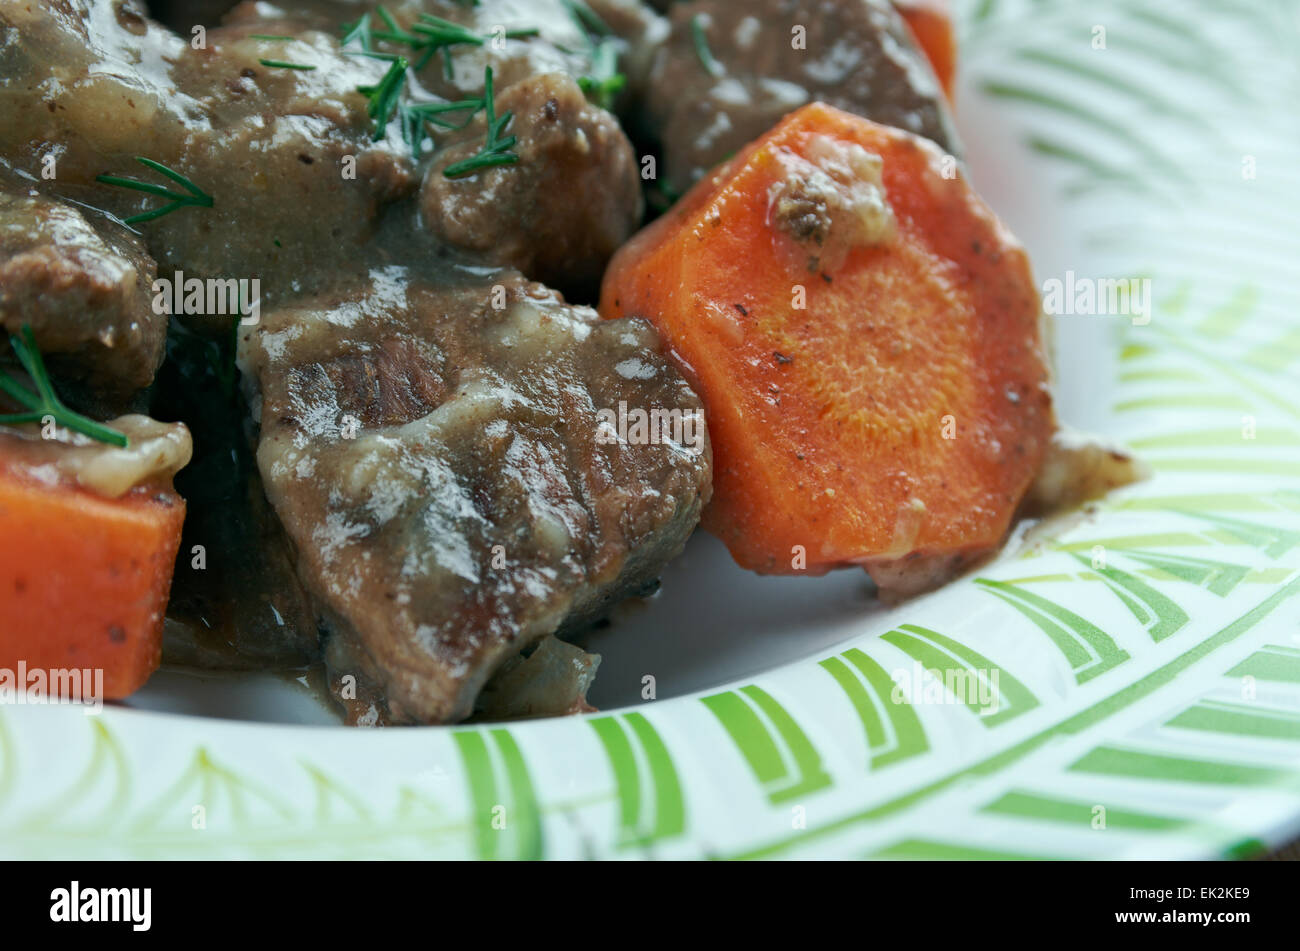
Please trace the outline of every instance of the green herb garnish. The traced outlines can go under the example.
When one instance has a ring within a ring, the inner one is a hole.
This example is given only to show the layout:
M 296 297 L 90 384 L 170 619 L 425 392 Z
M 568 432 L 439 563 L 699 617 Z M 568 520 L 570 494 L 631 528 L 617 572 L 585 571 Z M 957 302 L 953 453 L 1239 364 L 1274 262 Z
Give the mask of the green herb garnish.
M 391 62 L 398 59 L 398 55 L 379 51 L 369 50 L 342 50 L 343 55 L 367 57 Z
M 428 137 L 425 117 L 414 111 L 409 104 L 403 103 L 399 105 L 398 113 L 402 138 L 411 148 L 413 160 L 418 162 L 422 156 L 424 140 Z
M 393 61 L 378 85 L 358 87 L 358 91 L 369 98 L 368 115 L 376 121 L 376 127 L 371 140 L 377 141 L 385 136 L 387 124 L 391 121 L 398 104 L 398 99 L 405 83 L 405 74 L 409 64 L 405 58 L 397 57 Z
M 413 157 L 417 160 L 421 157 L 424 141 L 427 136 L 425 122 L 431 123 L 443 129 L 454 130 L 462 129 L 470 123 L 477 111 L 483 107 L 483 99 L 467 99 L 452 102 L 411 104 L 406 102 L 399 106 L 399 115 L 403 138 L 412 148 Z M 440 117 L 445 113 L 462 112 L 468 110 L 468 115 L 459 123 L 450 122 Z
M 314 70 L 318 68 L 314 65 L 309 65 L 292 63 L 278 60 L 264 59 L 259 59 L 260 64 L 267 67 L 278 68 L 283 68 L 297 70 Z
M 443 55 L 445 72 L 448 77 L 452 76 L 451 47 L 458 44 L 483 45 L 484 38 L 460 25 L 423 14 L 420 22 L 412 26 L 412 30 L 422 35 L 416 36 L 406 32 L 384 38 L 406 43 L 422 53 L 416 64 L 417 72 L 424 67 L 435 54 L 441 51 Z
M 483 45 L 485 38 L 460 24 L 427 14 L 420 14 L 420 21 L 412 25 L 411 30 L 429 38 L 425 42 L 430 42 L 440 47 L 459 44 Z M 390 28 L 396 32 L 391 38 L 410 43 L 423 44 L 419 39 L 401 31 L 390 21 Z
M 474 114 L 484 106 L 484 100 L 480 98 L 475 98 L 442 103 L 431 103 L 409 104 L 405 107 L 409 113 L 416 114 L 445 129 L 462 129 L 472 120 Z M 448 122 L 437 117 L 443 113 L 464 111 L 468 109 L 473 110 L 465 120 L 459 123 Z
M 725 74 L 725 70 L 712 54 L 708 44 L 703 21 L 703 15 L 696 13 L 691 20 L 692 37 L 697 55 L 707 72 L 716 77 L 720 77 Z
M 363 51 L 368 52 L 372 50 L 372 35 L 370 25 L 370 13 L 363 13 L 355 23 L 343 23 L 341 29 L 343 34 L 339 45 L 346 46 L 359 39 Z
M 582 0 L 563 0 L 565 6 L 574 20 L 583 31 L 592 33 L 602 37 L 612 35 L 612 30 L 596 12 Z
M 170 203 L 159 208 L 123 219 L 124 224 L 130 225 L 159 218 L 183 206 L 213 207 L 214 198 L 204 192 L 188 178 L 148 158 L 136 155 L 136 161 L 181 185 L 189 194 L 177 193 L 159 185 L 111 175 L 97 175 L 96 180 L 102 183 L 128 188 L 173 199 Z
M 423 67 L 436 52 L 442 51 L 446 70 L 449 76 L 451 72 L 450 48 L 457 45 L 482 46 L 493 37 L 493 33 L 479 34 L 462 25 L 428 14 L 421 14 L 420 21 L 411 26 L 411 34 L 396 29 L 391 35 L 375 34 L 383 38 L 406 43 L 423 52 L 417 63 L 417 71 Z M 516 39 L 534 37 L 540 33 L 536 28 L 508 30 L 503 34 L 506 39 Z
M 520 156 L 508 150 L 518 141 L 516 136 L 500 137 L 513 118 L 513 113 L 508 112 L 499 117 L 495 116 L 492 68 L 485 67 L 485 89 L 483 99 L 487 129 L 485 145 L 477 154 L 468 159 L 453 164 L 444 169 L 443 173 L 446 178 L 452 179 L 471 175 L 483 169 L 517 163 Z
M 615 97 L 626 85 L 627 79 L 618 69 L 620 41 L 612 37 L 610 27 L 582 0 L 564 0 L 564 4 L 582 33 L 587 45 L 591 61 L 590 73 L 579 77 L 577 82 L 589 101 L 607 110 L 612 108 Z
M 470 168 L 457 174 L 465 175 L 480 167 L 517 162 L 517 156 L 507 151 L 516 139 L 501 140 L 497 135 L 511 119 L 510 114 L 496 120 L 491 107 L 491 69 L 487 68 L 485 83 L 489 91 L 483 99 L 467 99 L 454 102 L 413 104 L 401 101 L 406 82 L 407 59 L 374 49 L 375 40 L 405 44 L 419 55 L 412 68 L 418 71 L 441 51 L 448 76 L 452 71 L 451 48 L 458 45 L 484 46 L 494 33 L 480 34 L 462 25 L 426 13 L 406 31 L 383 6 L 378 6 L 375 11 L 384 24 L 380 30 L 372 27 L 369 13 L 363 14 L 357 21 L 343 24 L 341 45 L 360 43 L 360 50 L 345 50 L 345 54 L 366 56 L 392 61 L 389 70 L 377 85 L 358 87 L 370 99 L 368 114 L 377 121 L 373 140 L 383 138 L 387 126 L 396 112 L 403 140 L 411 146 L 413 155 L 418 161 L 427 137 L 426 121 L 446 129 L 462 129 L 486 103 L 489 110 L 489 136 L 485 150 L 459 167 L 472 163 Z M 512 39 L 538 36 L 538 29 L 507 30 L 504 37 Z M 443 113 L 469 111 L 459 125 L 439 118 Z
M 364 14 L 355 24 L 345 25 L 343 44 L 359 40 L 363 48 L 356 51 L 344 51 L 352 55 L 360 55 L 391 61 L 391 66 L 377 85 L 358 87 L 358 91 L 369 98 L 368 114 L 377 121 L 373 140 L 383 139 L 388 124 L 397 111 L 402 139 L 411 146 L 413 157 L 418 160 L 421 156 L 424 141 L 427 137 L 425 122 L 430 121 L 448 128 L 456 127 L 434 117 L 438 112 L 481 107 L 480 100 L 471 100 L 464 104 L 425 104 L 417 106 L 401 102 L 401 95 L 406 83 L 407 60 L 394 54 L 377 51 L 372 47 L 375 38 L 415 42 L 419 39 L 403 32 L 386 10 L 380 7 L 378 11 L 390 30 L 377 32 L 371 29 L 368 14 Z M 421 62 L 425 62 L 432 51 L 427 51 Z
M 379 6 L 375 11 L 384 22 L 385 29 L 372 29 L 368 13 L 359 18 L 355 23 L 344 23 L 342 45 L 346 46 L 354 41 L 360 41 L 362 54 L 375 54 L 373 43 L 375 39 L 405 44 L 420 55 L 415 61 L 415 70 L 420 71 L 439 50 L 444 54 L 445 65 L 449 76 L 451 71 L 450 48 L 457 45 L 483 46 L 494 34 L 479 34 L 464 26 L 429 14 L 421 14 L 419 22 L 412 25 L 409 31 L 402 29 L 385 7 Z M 504 36 L 509 39 L 538 36 L 538 29 L 508 30 Z
M 598 106 L 608 110 L 612 108 L 616 96 L 626 85 L 626 76 L 618 71 L 618 45 L 616 41 L 606 39 L 597 44 L 592 51 L 591 73 L 578 78 L 577 83 L 589 100 Z
M 0 390 L 28 410 L 22 413 L 0 415 L 0 424 L 17 424 L 43 421 L 48 416 L 64 428 L 80 433 L 98 441 L 122 448 L 128 446 L 128 438 L 123 433 L 90 419 L 66 407 L 54 391 L 29 324 L 23 324 L 19 335 L 9 335 L 11 348 L 36 388 L 35 394 L 0 369 Z
M 478 34 L 459 24 L 426 13 L 420 15 L 420 22 L 412 25 L 411 30 L 431 38 L 440 45 L 452 45 L 462 43 L 481 46 L 496 33 Z M 538 36 L 540 32 L 536 27 L 514 30 L 505 30 L 504 37 L 508 39 L 530 38 Z

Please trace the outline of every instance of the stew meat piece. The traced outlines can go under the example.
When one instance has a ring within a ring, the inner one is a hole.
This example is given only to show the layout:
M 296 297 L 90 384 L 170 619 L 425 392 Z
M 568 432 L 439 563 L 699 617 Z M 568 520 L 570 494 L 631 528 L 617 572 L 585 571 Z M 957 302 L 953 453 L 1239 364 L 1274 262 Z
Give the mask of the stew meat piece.
M 142 6 L 129 0 L 53 0 L 41 3 L 0 0 L 0 32 L 22 40 L 0 44 L 0 152 L 25 173 L 40 179 L 47 154 L 55 158 L 55 178 L 42 184 L 123 218 L 161 207 L 167 199 L 95 181 L 107 173 L 180 189 L 134 161 L 143 155 L 179 172 L 214 199 L 211 208 L 183 208 L 139 227 L 164 276 L 181 269 L 190 277 L 261 278 L 266 301 L 285 298 L 355 258 L 355 248 L 372 236 L 380 207 L 417 189 L 407 149 L 395 136 L 373 143 L 365 99 L 355 87 L 378 81 L 386 66 L 376 60 L 342 55 L 334 35 L 306 32 L 290 44 L 254 39 L 252 27 L 209 29 L 202 49 L 145 18 Z M 258 62 L 266 57 L 315 66 L 313 70 L 274 68 Z M 344 176 L 344 157 L 355 159 L 355 176 Z
M 424 179 L 421 194 L 423 224 L 443 243 L 481 256 L 483 260 L 519 270 L 528 277 L 584 299 L 595 299 L 606 262 L 637 228 L 643 211 L 637 157 L 614 116 L 588 103 L 577 83 L 565 74 L 551 73 L 525 79 L 501 92 L 496 99 L 497 115 L 514 114 L 507 132 L 517 138 L 518 163 L 485 170 L 463 178 L 448 178 L 444 173 L 450 167 L 477 154 L 485 139 L 485 121 L 482 115 L 440 148 Z
M 53 371 L 103 392 L 110 401 L 118 401 L 149 384 L 163 358 L 167 317 L 153 312 L 151 288 L 156 266 L 137 239 L 109 219 L 15 185 L 12 190 L 0 190 L 0 330 L 15 335 L 25 323 L 31 326 L 37 345 Z
M 938 83 L 901 19 L 888 0 L 756 0 L 742 4 L 729 0 L 695 0 L 670 7 L 671 34 L 654 55 L 645 93 L 644 120 L 661 141 L 665 176 L 678 193 L 775 125 L 786 114 L 811 101 L 819 100 L 872 120 L 926 136 L 952 154 L 959 149 Z
M 497 93 L 527 78 L 548 73 L 563 73 L 574 78 L 592 73 L 592 35 L 581 26 L 569 0 L 474 0 L 396 0 L 382 5 L 402 30 L 410 32 L 424 14 L 464 27 L 485 42 L 461 42 L 449 46 L 451 69 L 440 52 L 417 71 L 420 90 L 434 97 L 451 101 L 482 95 L 485 67 L 492 67 Z M 227 28 L 238 28 L 260 33 L 298 35 L 305 31 L 317 31 L 337 37 L 343 24 L 352 25 L 369 11 L 372 31 L 387 32 L 387 26 L 376 11 L 378 4 L 337 0 L 288 0 L 275 4 L 249 0 L 232 9 L 223 20 Z M 617 22 L 626 29 L 636 30 L 637 8 L 626 0 L 613 0 L 610 9 L 622 12 Z M 377 42 L 387 51 L 400 52 L 416 63 L 422 55 L 405 44 L 382 39 Z M 361 48 L 355 40 L 348 49 Z
M 370 701 L 352 705 L 355 718 L 377 708 L 384 720 L 435 723 L 464 719 L 485 681 L 503 662 L 548 634 L 596 620 L 618 599 L 643 589 L 684 545 L 711 490 L 711 462 L 698 399 L 662 353 L 657 335 L 643 321 L 600 321 L 592 309 L 566 305 L 554 293 L 511 272 L 463 283 L 430 285 L 395 267 L 376 269 L 363 287 L 277 309 L 241 333 L 240 359 L 261 411 L 258 463 L 270 499 L 298 551 L 298 569 L 331 635 L 325 652 L 335 690 L 349 673 Z M 637 428 L 638 413 L 658 410 L 658 429 Z

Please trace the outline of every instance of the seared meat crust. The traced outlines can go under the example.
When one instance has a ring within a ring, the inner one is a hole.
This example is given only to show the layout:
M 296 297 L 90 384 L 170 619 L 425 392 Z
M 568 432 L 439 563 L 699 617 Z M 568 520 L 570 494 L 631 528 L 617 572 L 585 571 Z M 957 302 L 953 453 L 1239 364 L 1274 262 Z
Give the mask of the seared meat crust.
M 190 276 L 262 280 L 265 300 L 279 300 L 309 288 L 313 276 L 343 267 L 355 258 L 355 248 L 373 236 L 380 208 L 417 188 L 407 149 L 394 137 L 374 143 L 365 100 L 356 87 L 376 81 L 385 70 L 382 62 L 343 55 L 334 36 L 308 31 L 290 44 L 254 39 L 255 26 L 207 29 L 201 49 L 149 20 L 132 0 L 53 0 L 41 3 L 0 0 L 0 83 L 0 152 L 16 167 L 39 180 L 46 155 L 55 158 L 55 177 L 41 185 L 126 218 L 167 204 L 164 198 L 96 182 L 96 176 L 108 173 L 163 185 L 171 184 L 136 163 L 135 156 L 146 156 L 188 177 L 215 200 L 211 208 L 184 208 L 139 227 L 163 274 L 182 269 Z M 310 71 L 268 67 L 258 60 L 271 57 L 317 67 Z
M 425 177 L 420 197 L 424 225 L 441 241 L 575 296 L 594 300 L 606 262 L 638 226 L 643 211 L 637 157 L 613 115 L 588 103 L 577 83 L 564 74 L 552 73 L 528 78 L 499 93 L 496 104 L 497 115 L 514 114 L 508 132 L 519 140 L 512 150 L 520 157 L 516 164 L 486 170 L 465 178 L 448 179 L 444 170 L 477 154 L 485 138 L 485 124 L 482 115 L 441 148 Z
M 671 186 L 680 193 L 721 162 L 772 128 L 783 116 L 807 103 L 819 100 L 849 112 L 928 137 L 952 154 L 959 150 L 940 89 L 900 16 L 887 0 L 694 0 L 675 4 L 669 9 L 671 33 L 654 55 L 645 92 L 644 121 L 661 142 L 666 175 Z M 714 73 L 705 67 L 696 40 L 697 21 L 715 65 Z
M 332 685 L 347 699 L 348 686 L 374 689 L 386 721 L 445 722 L 465 718 L 485 681 L 508 658 L 555 630 L 593 621 L 619 599 L 644 587 L 683 545 L 710 493 L 711 458 L 701 424 L 695 443 L 684 425 L 650 432 L 610 421 L 655 409 L 702 421 L 699 399 L 667 360 L 651 327 L 640 321 L 600 321 L 590 309 L 565 305 L 555 294 L 510 272 L 453 286 L 431 286 L 394 267 L 374 271 L 366 285 L 273 311 L 240 338 L 241 365 L 258 388 L 261 424 L 258 461 L 268 495 L 297 549 L 299 572 L 332 635 L 327 650 Z
M 148 385 L 163 358 L 167 316 L 153 312 L 151 288 L 156 266 L 139 241 L 114 223 L 28 189 L 0 191 L 0 330 L 13 335 L 26 323 L 32 327 L 36 343 L 55 371 L 105 393 L 109 401 L 119 400 Z

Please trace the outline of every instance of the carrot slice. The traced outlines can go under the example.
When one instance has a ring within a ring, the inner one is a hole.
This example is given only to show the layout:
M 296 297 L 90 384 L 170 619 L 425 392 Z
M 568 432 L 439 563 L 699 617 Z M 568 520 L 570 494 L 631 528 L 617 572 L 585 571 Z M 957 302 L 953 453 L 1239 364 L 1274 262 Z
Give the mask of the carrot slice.
M 703 520 L 744 567 L 766 573 L 820 572 L 846 564 L 876 565 L 905 557 L 950 556 L 954 566 L 998 545 L 1042 460 L 1055 426 L 1040 332 L 1040 305 L 1026 255 L 938 148 L 926 140 L 814 102 L 792 114 L 625 245 L 607 270 L 599 308 L 603 317 L 641 316 L 652 320 L 703 399 L 715 458 L 714 496 Z M 872 218 L 873 168 L 892 214 Z
M 957 43 L 948 0 L 894 0 L 894 5 L 910 28 L 917 43 L 929 61 L 949 102 L 954 102 L 954 87 L 957 53 Z
M 167 488 L 139 486 L 112 500 L 67 483 L 44 483 L 25 470 L 0 462 L 0 667 L 14 673 L 22 662 L 28 671 L 103 669 L 103 699 L 121 699 L 140 687 L 158 666 L 161 653 L 162 625 L 185 509 L 183 500 Z M 57 686 L 58 678 L 48 677 L 49 686 Z M 88 692 L 93 684 L 82 682 L 81 689 Z

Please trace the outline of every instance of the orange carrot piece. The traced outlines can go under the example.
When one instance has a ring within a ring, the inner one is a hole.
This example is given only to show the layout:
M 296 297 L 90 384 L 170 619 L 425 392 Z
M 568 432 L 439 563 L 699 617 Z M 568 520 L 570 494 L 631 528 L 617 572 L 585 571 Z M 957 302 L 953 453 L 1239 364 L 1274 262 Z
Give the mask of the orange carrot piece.
M 619 250 L 605 276 L 600 305 L 603 317 L 642 316 L 653 322 L 704 401 L 715 462 L 714 496 L 703 520 L 744 567 L 767 573 L 817 573 L 846 564 L 872 565 L 907 556 L 964 556 L 998 546 L 1043 457 L 1055 426 L 1040 332 L 1040 303 L 1026 255 L 938 148 L 926 140 L 816 103 L 798 109 Z M 848 193 L 835 158 L 864 152 L 880 157 L 879 179 L 896 223 L 892 234 L 833 253 L 834 227 L 818 259 L 780 214 L 776 198 L 798 168 L 826 194 L 827 182 Z
M 956 70 L 957 44 L 948 0 L 894 0 L 894 5 L 910 28 L 919 46 L 929 61 L 949 102 L 954 102 L 954 83 Z
M 162 626 L 185 510 L 184 501 L 170 489 L 140 486 L 113 500 L 71 485 L 42 483 L 25 470 L 0 462 L 0 668 L 16 671 L 21 660 L 28 670 L 103 669 L 103 699 L 121 699 L 139 688 L 159 665 L 161 651 Z

